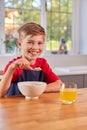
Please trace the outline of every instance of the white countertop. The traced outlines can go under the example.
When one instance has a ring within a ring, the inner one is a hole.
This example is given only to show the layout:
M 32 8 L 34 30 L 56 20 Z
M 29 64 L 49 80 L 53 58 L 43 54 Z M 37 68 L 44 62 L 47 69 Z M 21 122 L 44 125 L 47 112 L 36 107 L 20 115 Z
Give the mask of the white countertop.
M 62 75 L 60 76 L 65 75 L 76 75 L 83 74 L 87 74 L 87 66 L 69 66 L 67 67 L 57 67 L 53 68 L 53 72 L 54 72 L 58 75 Z M 2 75 L 0 75 L 0 79 L 2 79 Z
M 87 66 L 70 66 L 66 67 L 56 67 L 53 69 L 53 73 L 54 72 L 58 75 L 74 75 L 83 74 L 87 74 Z

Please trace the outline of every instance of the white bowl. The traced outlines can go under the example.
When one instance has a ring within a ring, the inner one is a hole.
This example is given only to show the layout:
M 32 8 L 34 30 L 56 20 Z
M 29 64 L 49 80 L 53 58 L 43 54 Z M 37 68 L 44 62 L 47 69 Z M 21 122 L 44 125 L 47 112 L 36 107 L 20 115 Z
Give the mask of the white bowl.
M 35 99 L 39 98 L 39 96 L 43 93 L 45 89 L 47 84 L 45 82 L 33 81 L 26 81 L 22 82 L 18 82 L 18 87 L 20 91 L 25 97 L 27 99 Z

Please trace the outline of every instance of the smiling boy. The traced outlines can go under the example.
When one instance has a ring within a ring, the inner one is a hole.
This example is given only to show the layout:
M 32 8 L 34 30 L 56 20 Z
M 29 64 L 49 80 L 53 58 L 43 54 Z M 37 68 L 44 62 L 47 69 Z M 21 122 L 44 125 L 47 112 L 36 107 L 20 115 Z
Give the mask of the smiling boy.
M 19 90 L 18 89 L 17 83 L 21 81 L 42 81 L 47 83 L 47 88 L 46 86 L 45 92 L 55 92 L 60 90 L 61 83 L 62 83 L 58 76 L 54 73 L 49 65 L 46 60 L 47 59 L 41 58 L 40 57 L 41 53 L 42 54 L 44 48 L 45 38 L 46 36 L 44 28 L 38 24 L 31 22 L 29 23 L 27 23 L 20 27 L 18 31 L 19 37 L 17 43 L 18 46 L 21 50 L 21 56 L 15 58 L 10 61 L 9 62 L 6 66 L 4 70 L 4 74 L 2 79 L 0 83 L 0 97 L 2 97 L 6 95 L 8 96 L 13 95 L 21 94 Z

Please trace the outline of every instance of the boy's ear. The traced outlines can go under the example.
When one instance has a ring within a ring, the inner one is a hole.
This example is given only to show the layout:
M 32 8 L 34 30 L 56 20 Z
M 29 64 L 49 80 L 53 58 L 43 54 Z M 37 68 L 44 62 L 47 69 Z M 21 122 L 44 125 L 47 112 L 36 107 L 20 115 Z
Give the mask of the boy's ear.
M 21 45 L 21 41 L 17 40 L 17 45 L 20 49 Z

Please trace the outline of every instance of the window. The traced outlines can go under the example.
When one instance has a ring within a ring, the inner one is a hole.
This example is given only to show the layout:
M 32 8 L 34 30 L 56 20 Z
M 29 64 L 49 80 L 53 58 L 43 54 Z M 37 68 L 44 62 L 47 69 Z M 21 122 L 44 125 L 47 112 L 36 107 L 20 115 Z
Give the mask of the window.
M 6 53 L 13 53 L 14 49 L 15 51 L 17 47 L 16 42 L 17 38 L 17 34 L 16 32 L 20 25 L 21 26 L 23 23 L 31 21 L 36 22 L 40 24 L 44 24 L 46 25 L 42 25 L 46 28 L 47 35 L 46 48 L 47 51 L 53 51 L 58 50 L 60 43 L 60 38 L 62 37 L 66 40 L 68 49 L 70 51 L 72 48 L 72 0 L 4 0 L 5 10 L 5 24 L 3 27 L 5 26 L 5 37 Z M 46 12 L 46 18 L 44 18 L 44 12 Z M 0 1 L 0 2 L 2 1 L 3 3 L 3 0 Z M 43 8 L 43 12 L 42 10 Z M 41 18 L 42 16 L 42 20 Z M 3 15 L 4 17 L 4 14 Z
M 5 0 L 5 34 L 6 42 L 5 40 L 6 47 L 6 51 L 7 53 L 11 52 L 9 53 L 13 52 L 13 50 L 17 48 L 16 42 L 17 38 L 17 34 L 16 32 L 19 27 L 23 24 L 27 22 L 32 21 L 39 23 L 40 23 L 40 12 L 41 4 L 40 0 L 36 1 L 37 0 L 28 0 L 30 1 L 26 0 Z
M 47 0 L 47 50 L 58 50 L 60 43 L 60 38 L 63 37 L 67 43 L 68 50 L 71 50 L 72 48 L 72 0 Z

